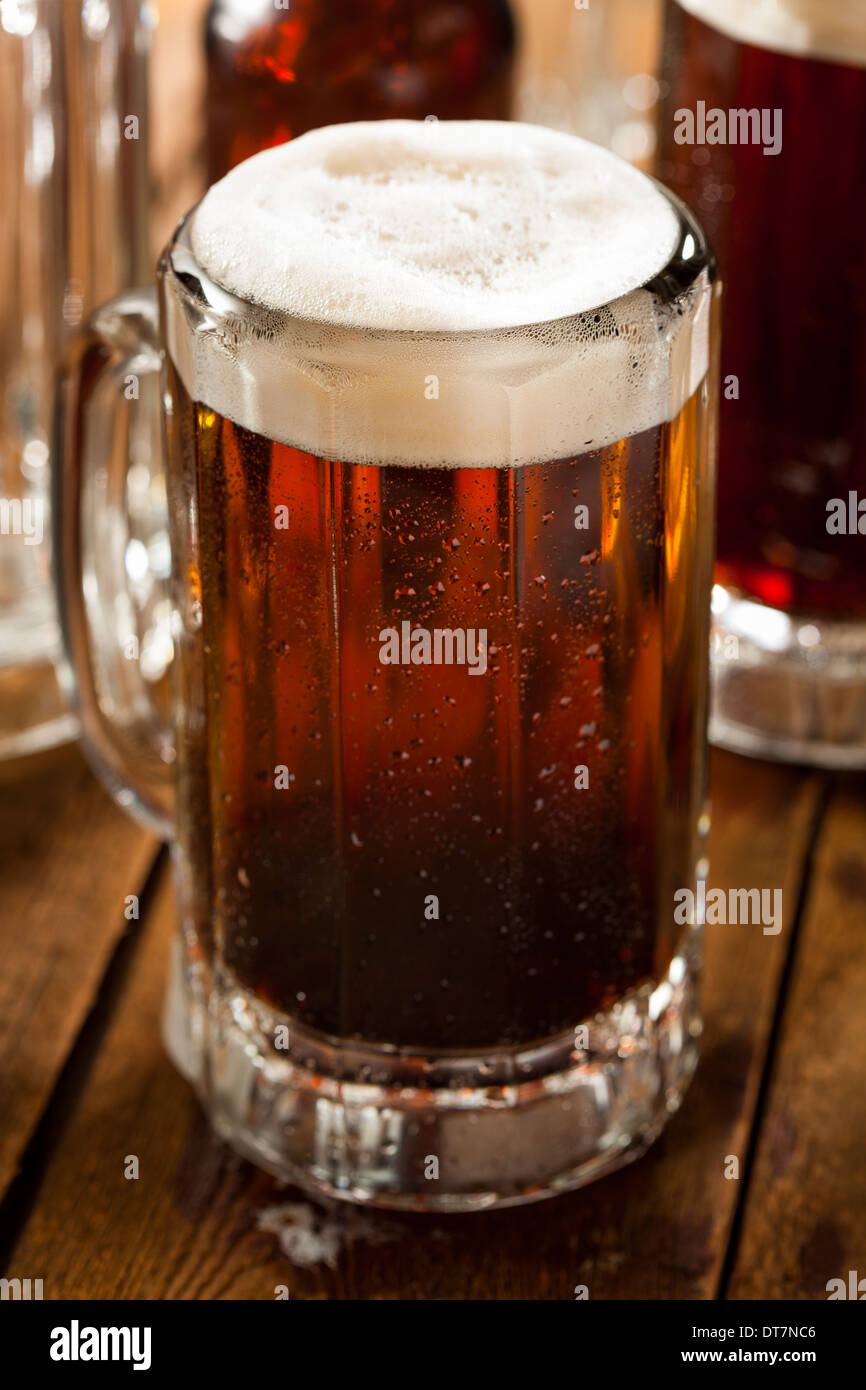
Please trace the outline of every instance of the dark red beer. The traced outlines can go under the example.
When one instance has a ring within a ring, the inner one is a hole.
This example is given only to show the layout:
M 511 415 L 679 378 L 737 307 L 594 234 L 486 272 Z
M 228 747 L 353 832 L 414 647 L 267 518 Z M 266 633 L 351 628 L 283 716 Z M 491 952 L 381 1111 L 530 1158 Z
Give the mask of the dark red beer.
M 290 11 L 274 10 L 274 4 L 238 6 L 235 0 L 212 0 L 206 26 L 207 77 L 206 140 L 208 182 L 214 182 L 246 157 L 317 127 L 349 121 L 391 118 L 506 119 L 511 115 L 515 30 L 508 0 L 364 0 L 293 0 Z
M 827 534 L 827 503 L 833 498 L 866 497 L 866 262 L 863 251 L 866 208 L 866 7 L 849 9 L 852 29 L 861 15 L 860 39 L 839 62 L 815 54 L 774 51 L 729 34 L 730 8 L 703 4 L 700 13 L 719 16 L 718 26 L 668 0 L 663 75 L 669 87 L 661 118 L 658 176 L 695 209 L 718 255 L 726 288 L 723 318 L 721 432 L 718 519 L 718 578 L 771 605 L 818 615 L 845 617 L 866 613 L 866 553 L 862 536 Z M 760 144 L 677 145 L 675 138 L 678 111 L 696 111 L 699 101 L 709 109 L 781 109 L 784 141 L 779 155 L 765 155 Z M 739 399 L 731 399 L 731 377 L 737 378 Z

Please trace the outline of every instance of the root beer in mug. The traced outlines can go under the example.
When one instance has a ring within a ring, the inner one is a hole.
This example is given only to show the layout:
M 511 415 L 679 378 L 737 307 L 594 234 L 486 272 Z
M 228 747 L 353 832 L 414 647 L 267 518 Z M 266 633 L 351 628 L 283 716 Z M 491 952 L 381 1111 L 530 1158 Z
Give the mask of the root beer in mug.
M 866 4 L 852 0 L 668 0 L 663 74 L 669 89 L 661 116 L 659 174 L 700 216 L 725 276 L 718 530 L 718 584 L 714 598 L 714 736 L 737 750 L 842 767 L 866 765 L 866 279 L 862 230 L 866 207 L 862 152 L 866 134 Z
M 675 926 L 674 892 L 695 882 L 703 815 L 709 592 L 712 560 L 714 271 L 698 225 L 660 187 L 603 150 L 543 128 L 492 123 L 385 123 L 332 126 L 250 159 L 215 186 L 179 229 L 160 265 L 176 647 L 172 821 L 184 924 L 168 1011 L 168 1043 L 225 1136 L 267 1168 L 334 1194 L 407 1207 L 460 1210 L 546 1195 L 589 1180 L 644 1147 L 677 1104 L 694 1064 L 699 1025 L 695 989 L 698 925 Z M 72 420 L 87 417 L 85 348 Z

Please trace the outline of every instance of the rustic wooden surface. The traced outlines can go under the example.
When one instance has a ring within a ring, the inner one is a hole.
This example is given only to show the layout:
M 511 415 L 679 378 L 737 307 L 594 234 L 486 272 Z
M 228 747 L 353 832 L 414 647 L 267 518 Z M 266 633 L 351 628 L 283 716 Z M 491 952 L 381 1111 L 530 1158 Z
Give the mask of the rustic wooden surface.
M 158 1023 L 175 908 L 165 854 L 110 804 L 72 751 L 0 785 L 0 941 L 6 966 L 0 985 L 0 1182 L 0 1272 L 8 1277 L 43 1277 L 46 1298 L 270 1299 L 283 1283 L 295 1298 L 474 1299 L 572 1299 L 576 1284 L 587 1284 L 592 1299 L 821 1298 L 828 1279 L 865 1266 L 866 1222 L 861 1160 L 866 1144 L 862 1001 L 866 993 L 866 797 L 863 784 L 714 754 L 711 886 L 784 887 L 785 926 L 775 938 L 749 927 L 708 928 L 704 994 L 706 1021 L 702 1063 L 684 1105 L 654 1149 L 638 1163 L 580 1192 L 521 1210 L 453 1217 L 407 1217 L 310 1202 L 233 1156 L 210 1134 L 196 1101 L 163 1054 Z M 280 1248 L 280 1232 L 301 1220 L 334 1240 L 334 1261 L 294 1262 Z M 126 921 L 123 904 L 131 893 L 140 898 L 140 917 Z M 138 1181 L 124 1179 L 124 1164 L 133 1153 L 141 1162 Z M 740 1159 L 739 1179 L 724 1176 L 731 1155 Z

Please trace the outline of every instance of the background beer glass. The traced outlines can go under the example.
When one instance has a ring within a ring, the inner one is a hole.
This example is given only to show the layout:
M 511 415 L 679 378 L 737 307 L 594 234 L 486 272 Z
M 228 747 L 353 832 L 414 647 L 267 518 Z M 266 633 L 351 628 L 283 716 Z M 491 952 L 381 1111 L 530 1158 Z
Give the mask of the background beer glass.
M 0 341 L 0 761 L 38 752 L 75 737 L 78 728 L 57 680 L 60 641 L 52 581 L 51 481 L 54 470 L 50 438 L 56 375 L 64 344 L 94 305 L 147 276 L 150 257 L 147 243 L 146 70 L 152 14 L 144 0 L 117 0 L 111 5 L 82 4 L 80 0 L 5 0 L 0 7 L 0 146 L 3 162 L 3 215 L 0 219 L 0 266 L 3 294 Z M 149 449 L 141 448 L 136 497 L 121 500 L 138 514 L 155 511 L 147 487 Z M 111 524 L 109 510 L 103 513 L 103 539 Z
M 866 141 L 866 4 L 857 0 L 668 0 L 663 77 L 669 88 L 660 126 L 659 176 L 696 210 L 718 256 L 725 281 L 718 528 L 718 584 L 714 594 L 712 735 L 734 749 L 841 767 L 866 765 L 866 263 L 863 252 L 866 197 L 862 152 Z M 699 110 L 740 112 L 763 125 L 744 140 L 738 128 L 691 143 L 677 141 L 678 112 Z M 764 133 L 778 128 L 779 149 L 765 155 Z
M 250 155 L 329 123 L 390 118 L 507 119 L 511 114 L 515 43 L 515 22 L 507 0 L 423 0 L 391 0 L 358 5 L 355 0 L 310 0 L 291 11 L 276 9 L 272 0 L 211 0 L 205 22 L 207 77 L 205 148 L 209 184 Z
M 698 926 L 674 920 L 674 892 L 694 885 L 703 829 L 708 626 L 713 514 L 713 272 L 699 227 L 666 193 L 612 155 L 569 136 L 522 125 L 390 122 L 329 127 L 254 157 L 215 187 L 179 229 L 159 264 L 176 647 L 173 744 L 138 699 L 108 708 L 100 673 L 123 659 L 91 630 L 79 597 L 82 568 L 100 565 L 81 545 L 74 508 L 65 515 L 66 628 L 91 755 L 140 812 L 175 838 L 182 923 L 165 1021 L 170 1052 L 199 1089 L 217 1130 L 266 1168 L 338 1195 L 388 1204 L 458 1210 L 545 1195 L 586 1181 L 642 1150 L 678 1103 L 696 1060 Z M 69 496 L 77 496 L 81 471 L 105 467 L 91 401 L 105 378 L 155 367 L 161 335 L 146 299 L 126 299 L 103 311 L 81 343 L 64 392 Z

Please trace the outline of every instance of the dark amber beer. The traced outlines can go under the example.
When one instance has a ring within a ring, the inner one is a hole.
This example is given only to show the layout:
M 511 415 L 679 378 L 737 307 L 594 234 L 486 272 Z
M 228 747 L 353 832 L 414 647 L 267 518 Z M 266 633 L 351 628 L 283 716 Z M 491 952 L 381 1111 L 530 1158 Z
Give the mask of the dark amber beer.
M 698 225 L 654 183 L 600 149 L 542 128 L 494 123 L 379 122 L 329 127 L 252 158 L 214 187 L 178 234 L 162 265 L 172 532 L 177 615 L 179 850 L 187 967 L 170 1010 L 171 1050 L 200 1085 L 222 1133 L 277 1171 L 399 1204 L 456 1208 L 550 1191 L 586 1180 L 659 1130 L 695 1065 L 695 932 L 675 925 L 675 892 L 694 883 L 701 850 L 712 524 L 712 266 Z M 441 1190 L 425 1187 L 422 1156 L 441 1155 Z
M 828 532 L 828 502 L 866 496 L 866 258 L 863 253 L 866 218 L 866 7 L 861 0 L 667 0 L 664 77 L 669 89 L 661 120 L 659 176 L 698 213 L 719 259 L 726 286 L 722 346 L 722 382 L 738 381 L 722 399 L 718 519 L 719 580 L 775 608 L 818 618 L 861 619 L 866 615 L 866 542 L 857 529 Z M 700 102 L 706 111 L 779 112 L 780 151 L 766 155 L 762 143 L 678 143 L 678 111 L 697 111 Z
M 176 382 L 175 411 L 195 453 L 208 739 L 224 749 L 191 811 L 208 852 L 227 966 L 251 994 L 322 1033 L 414 1048 L 489 1048 L 538 1042 L 615 1003 L 668 967 L 675 945 L 666 908 L 678 883 L 666 875 L 666 859 L 683 872 L 693 853 L 690 800 L 704 717 L 705 652 L 692 635 L 706 623 L 696 604 L 710 548 L 699 554 L 690 524 L 665 540 L 671 509 L 696 486 L 693 452 L 700 401 L 692 396 L 673 420 L 580 455 L 511 469 L 340 462 L 271 441 L 190 400 Z M 384 665 L 381 633 L 411 630 L 486 633 L 487 648 L 470 663 Z M 273 528 L 274 506 L 288 508 L 287 530 Z M 210 757 L 204 740 L 189 756 L 204 769 Z M 577 505 L 586 506 L 591 522 L 575 531 Z M 588 788 L 575 789 L 577 765 L 588 768 Z
M 507 0 L 363 0 L 292 0 L 291 8 L 276 9 L 272 0 L 211 0 L 206 23 L 207 84 L 205 141 L 208 182 L 214 182 L 242 160 L 312 129 L 340 122 L 387 118 L 506 119 L 511 115 L 516 30 Z

